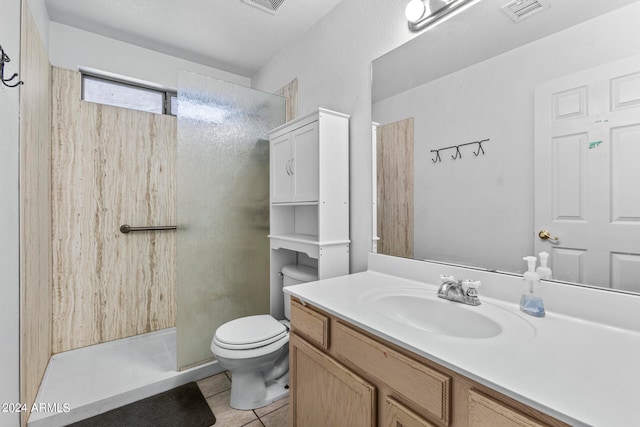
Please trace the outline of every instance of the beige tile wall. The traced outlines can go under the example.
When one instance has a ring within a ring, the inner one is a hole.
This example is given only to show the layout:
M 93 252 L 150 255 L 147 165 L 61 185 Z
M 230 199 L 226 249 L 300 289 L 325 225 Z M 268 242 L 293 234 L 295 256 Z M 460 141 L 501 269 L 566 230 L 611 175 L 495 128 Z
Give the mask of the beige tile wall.
M 276 94 L 285 98 L 286 100 L 286 109 L 285 118 L 286 122 L 288 122 L 296 118 L 297 118 L 298 108 L 298 82 L 297 78 L 289 83 L 278 90 Z
M 377 234 L 380 239 L 378 243 L 378 253 L 409 258 L 413 258 L 414 226 L 414 158 L 413 154 L 414 146 L 414 128 L 413 117 L 378 127 L 377 135 L 377 219 L 378 229 Z
M 175 296 L 176 292 L 175 231 L 121 234 L 118 228 L 123 224 L 138 226 L 176 224 L 176 117 L 142 112 L 81 101 L 81 73 L 53 67 L 52 98 L 52 197 L 53 251 L 53 324 L 52 349 L 54 353 L 174 326 L 176 310 Z
M 26 0 L 22 5 L 20 78 L 25 84 L 14 90 L 20 90 L 20 301 L 21 324 L 20 357 L 21 402 L 30 408 L 35 399 L 37 391 L 51 354 L 51 267 L 50 155 L 51 141 L 50 102 L 51 78 L 51 69 L 46 51 L 41 41 Z M 22 425 L 26 424 L 28 413 L 22 415 Z

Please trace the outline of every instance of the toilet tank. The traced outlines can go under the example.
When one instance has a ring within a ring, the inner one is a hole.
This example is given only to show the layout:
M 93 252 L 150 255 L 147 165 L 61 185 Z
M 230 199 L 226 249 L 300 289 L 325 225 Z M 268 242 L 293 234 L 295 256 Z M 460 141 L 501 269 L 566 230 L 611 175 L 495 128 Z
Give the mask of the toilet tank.
M 281 271 L 283 278 L 283 287 L 314 281 L 318 280 L 317 268 L 299 264 L 291 264 L 283 267 Z M 284 294 L 284 311 L 286 319 L 290 319 L 290 294 Z

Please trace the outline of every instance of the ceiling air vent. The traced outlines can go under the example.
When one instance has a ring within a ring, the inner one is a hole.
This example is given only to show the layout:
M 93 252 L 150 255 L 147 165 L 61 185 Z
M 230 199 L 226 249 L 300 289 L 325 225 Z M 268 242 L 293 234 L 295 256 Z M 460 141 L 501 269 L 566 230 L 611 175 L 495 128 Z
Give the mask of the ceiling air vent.
M 501 7 L 502 11 L 515 22 L 518 23 L 538 13 L 550 8 L 550 6 L 548 2 L 544 0 L 514 0 Z
M 255 7 L 271 14 L 275 14 L 277 10 L 282 4 L 285 0 L 243 0 L 245 3 Z

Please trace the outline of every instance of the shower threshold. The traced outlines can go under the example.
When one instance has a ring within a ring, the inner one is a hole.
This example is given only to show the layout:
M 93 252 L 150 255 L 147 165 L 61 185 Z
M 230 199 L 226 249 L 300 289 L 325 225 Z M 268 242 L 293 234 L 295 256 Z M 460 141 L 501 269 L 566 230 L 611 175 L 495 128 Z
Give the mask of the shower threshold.
M 169 328 L 149 333 L 60 353 L 51 357 L 36 398 L 36 407 L 43 410 L 31 413 L 28 422 L 29 427 L 51 427 L 64 426 L 108 411 L 179 386 L 211 376 L 223 371 L 222 367 L 215 361 L 177 372 L 176 339 L 176 328 Z

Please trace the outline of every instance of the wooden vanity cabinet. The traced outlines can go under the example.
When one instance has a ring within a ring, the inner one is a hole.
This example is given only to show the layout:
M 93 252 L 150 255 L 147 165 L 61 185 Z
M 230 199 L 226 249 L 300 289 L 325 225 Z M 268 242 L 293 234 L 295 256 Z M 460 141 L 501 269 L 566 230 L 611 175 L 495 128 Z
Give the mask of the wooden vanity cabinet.
M 469 397 L 468 416 L 469 426 L 476 427 L 518 426 L 525 427 L 542 427 L 546 425 L 539 422 L 532 418 L 529 418 L 509 407 L 473 389 L 469 391 Z
M 567 427 L 568 425 L 400 347 L 380 339 L 348 323 L 309 305 L 302 305 L 292 297 L 291 312 L 290 374 L 290 427 L 324 426 L 451 427 Z
M 292 332 L 290 336 L 290 425 L 295 426 L 315 427 L 334 426 L 375 427 L 376 423 L 375 404 L 376 395 L 374 386 L 345 367 L 320 349 L 327 350 L 329 342 L 329 317 L 303 306 L 292 300 L 291 315 Z
M 291 425 L 310 427 L 338 426 L 369 427 L 374 427 L 376 418 L 375 409 L 375 387 L 370 383 L 355 374 L 318 349 L 295 334 L 291 334 L 290 345 L 290 382 L 293 384 L 290 397 L 291 407 Z

